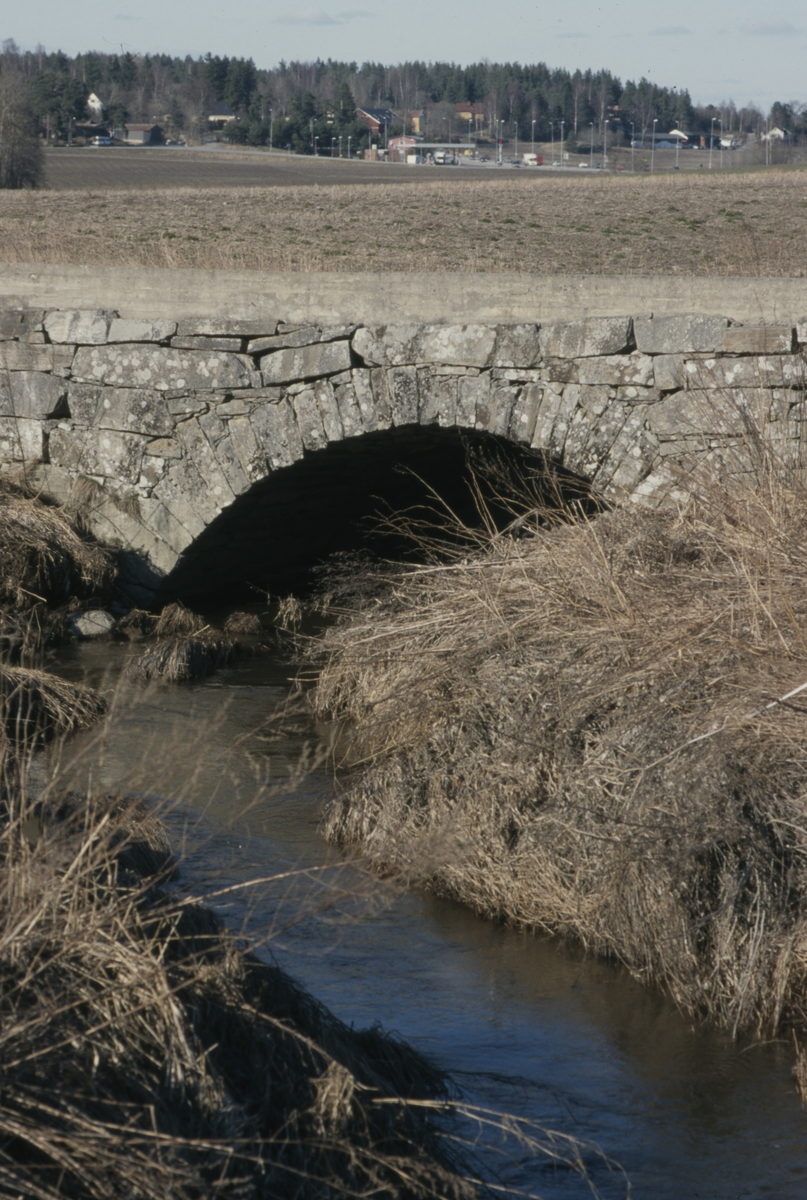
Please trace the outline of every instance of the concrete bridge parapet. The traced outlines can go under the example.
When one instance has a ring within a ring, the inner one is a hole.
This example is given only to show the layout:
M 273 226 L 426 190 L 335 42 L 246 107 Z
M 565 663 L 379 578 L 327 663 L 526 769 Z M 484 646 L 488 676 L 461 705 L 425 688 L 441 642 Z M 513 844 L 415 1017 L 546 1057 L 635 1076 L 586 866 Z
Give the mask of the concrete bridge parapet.
M 483 431 L 541 452 L 606 495 L 655 506 L 675 492 L 675 465 L 713 450 L 725 436 L 726 396 L 735 410 L 753 406 L 770 426 L 786 460 L 800 458 L 807 319 L 761 324 L 705 313 L 588 315 L 578 320 L 361 323 L 289 320 L 285 315 L 133 317 L 120 308 L 9 307 L 0 312 L 0 462 L 6 471 L 22 468 L 52 497 L 66 501 L 79 485 L 95 492 L 87 517 L 95 534 L 139 553 L 141 600 L 146 602 L 212 522 L 263 479 L 334 443 L 413 426 Z

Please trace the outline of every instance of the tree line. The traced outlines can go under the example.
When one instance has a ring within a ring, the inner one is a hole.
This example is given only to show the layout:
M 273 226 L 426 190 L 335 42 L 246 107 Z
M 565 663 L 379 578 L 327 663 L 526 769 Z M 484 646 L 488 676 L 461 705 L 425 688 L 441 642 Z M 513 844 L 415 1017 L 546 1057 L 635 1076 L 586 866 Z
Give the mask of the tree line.
M 0 53 L 0 76 L 16 82 L 41 133 L 47 138 L 64 138 L 71 123 L 87 119 L 86 98 L 94 92 L 104 104 L 105 120 L 119 126 L 127 122 L 161 124 L 168 136 L 198 141 L 207 130 L 211 106 L 225 103 L 239 118 L 225 130 L 231 140 L 287 147 L 298 153 L 329 151 L 338 138 L 350 138 L 356 152 L 368 144 L 367 126 L 356 119 L 355 108 L 391 108 L 407 123 L 414 112 L 438 110 L 439 133 L 461 141 L 470 129 L 456 118 L 456 103 L 480 105 L 482 134 L 543 141 L 559 135 L 587 146 L 591 135 L 641 138 L 655 127 L 660 133 L 676 126 L 686 131 L 708 133 L 716 125 L 725 133 L 763 132 L 767 123 L 780 125 L 794 135 L 807 134 L 807 106 L 777 102 L 767 114 L 752 104 L 738 109 L 733 101 L 707 106 L 694 106 L 687 89 L 664 87 L 644 78 L 624 82 L 607 70 L 570 70 L 538 64 L 480 62 L 466 66 L 415 61 L 394 65 L 334 61 L 284 62 L 271 69 L 258 68 L 252 59 L 223 57 L 209 53 L 202 57 L 90 52 L 70 56 L 60 51 L 22 51 L 9 39 Z

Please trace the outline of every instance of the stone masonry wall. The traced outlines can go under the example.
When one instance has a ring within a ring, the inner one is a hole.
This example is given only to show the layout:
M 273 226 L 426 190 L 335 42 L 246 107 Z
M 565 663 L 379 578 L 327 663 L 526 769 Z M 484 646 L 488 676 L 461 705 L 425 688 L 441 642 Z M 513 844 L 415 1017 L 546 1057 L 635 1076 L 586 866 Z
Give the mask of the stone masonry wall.
M 96 535 L 139 551 L 145 595 L 219 513 L 260 479 L 333 442 L 384 428 L 417 424 L 485 430 L 540 450 L 588 480 L 603 494 L 647 504 L 661 503 L 675 491 L 674 465 L 697 455 L 718 453 L 727 436 L 727 409 L 748 409 L 766 423 L 787 461 L 800 458 L 807 319 L 783 326 L 742 326 L 723 316 L 595 317 L 572 323 L 500 325 L 300 325 L 277 319 L 122 319 L 112 310 L 39 310 L 0 311 L 0 469 L 25 470 L 47 494 L 66 501 L 79 482 L 96 490 L 89 520 Z

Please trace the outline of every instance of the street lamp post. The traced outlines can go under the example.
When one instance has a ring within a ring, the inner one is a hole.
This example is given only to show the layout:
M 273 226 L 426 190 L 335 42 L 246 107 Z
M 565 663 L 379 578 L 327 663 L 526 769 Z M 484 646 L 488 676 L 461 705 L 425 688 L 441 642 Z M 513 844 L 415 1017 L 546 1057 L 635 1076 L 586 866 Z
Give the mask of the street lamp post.
M 332 139 L 331 156 L 333 159 L 334 155 L 334 150 L 336 142 L 336 137 L 332 135 Z
M 339 155 L 341 161 L 342 155 L 342 137 L 340 134 L 339 139 Z
M 550 121 L 551 152 L 552 164 L 553 168 L 555 166 L 554 153 L 554 131 L 553 127 L 554 123 Z
M 535 129 L 536 121 L 534 118 L 532 121 L 532 144 L 531 142 L 532 150 L 532 155 L 535 156 Z
M 713 135 L 713 128 L 715 120 L 714 116 L 711 120 L 710 134 L 709 161 L 709 169 L 713 168 L 712 167 L 712 157 Z
M 656 136 L 656 126 L 659 118 L 655 118 L 653 121 L 652 137 L 651 152 L 651 174 L 653 173 L 654 167 L 654 155 Z
M 563 133 L 564 131 L 565 121 L 561 119 L 560 124 L 561 128 L 560 143 L 560 164 L 563 169 L 563 163 L 564 153 L 563 149 L 564 141 Z
M 723 147 L 722 124 L 722 119 L 717 119 L 720 126 L 720 167 L 722 170 L 723 162 Z
M 589 123 L 591 128 L 590 153 L 590 165 L 593 170 L 593 141 L 594 125 L 593 121 Z
M 607 170 L 607 141 L 608 123 L 606 118 L 603 124 L 603 170 Z
M 515 127 L 515 159 L 518 160 L 518 124 L 516 120 Z
M 631 122 L 632 135 L 631 138 L 631 170 L 633 174 L 635 170 L 635 123 Z
M 314 136 L 313 142 L 314 150 L 314 155 L 316 158 L 317 154 L 317 145 L 318 137 Z
M 271 151 L 273 143 L 273 111 L 274 110 L 270 109 L 270 133 L 269 146 Z

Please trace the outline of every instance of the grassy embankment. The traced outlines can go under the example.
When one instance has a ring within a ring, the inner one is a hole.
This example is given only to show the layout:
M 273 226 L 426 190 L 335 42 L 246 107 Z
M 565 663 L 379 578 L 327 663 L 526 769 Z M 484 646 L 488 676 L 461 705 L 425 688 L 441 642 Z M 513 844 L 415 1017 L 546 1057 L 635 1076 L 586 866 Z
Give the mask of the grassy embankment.
M 776 276 L 802 275 L 807 267 L 807 214 L 802 171 L 785 171 L 608 177 L 570 170 L 571 178 L 514 171 L 506 178 L 474 180 L 466 169 L 445 170 L 430 182 L 334 186 L 167 188 L 156 194 L 149 188 L 0 193 L 0 261 L 308 271 L 425 271 Z
M 400 571 L 391 582 L 368 580 L 367 598 L 312 650 L 318 712 L 345 721 L 349 774 L 325 821 L 329 840 L 364 855 L 373 868 L 425 885 L 487 916 L 573 939 L 594 953 L 620 960 L 639 979 L 665 988 L 685 1012 L 741 1035 L 796 1037 L 798 1084 L 807 1092 L 807 904 L 807 607 L 807 485 L 791 450 L 772 439 L 764 418 L 726 397 L 724 444 L 696 469 L 681 472 L 679 505 L 661 513 L 619 507 L 589 519 L 530 510 L 530 497 L 512 505 L 531 537 L 467 533 L 454 558 Z

